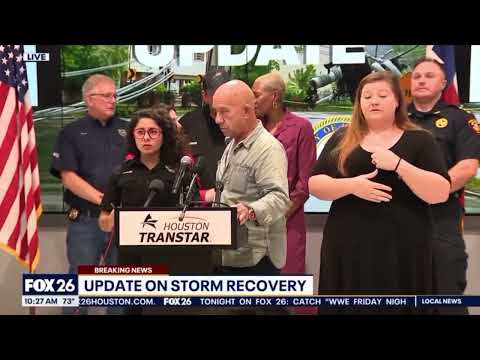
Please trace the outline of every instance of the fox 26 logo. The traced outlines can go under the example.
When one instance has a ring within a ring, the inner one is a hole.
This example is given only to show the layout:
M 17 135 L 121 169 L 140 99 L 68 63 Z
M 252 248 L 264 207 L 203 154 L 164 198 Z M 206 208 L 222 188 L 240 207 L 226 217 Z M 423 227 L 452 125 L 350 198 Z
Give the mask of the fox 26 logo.
M 23 295 L 78 295 L 78 274 L 23 274 Z

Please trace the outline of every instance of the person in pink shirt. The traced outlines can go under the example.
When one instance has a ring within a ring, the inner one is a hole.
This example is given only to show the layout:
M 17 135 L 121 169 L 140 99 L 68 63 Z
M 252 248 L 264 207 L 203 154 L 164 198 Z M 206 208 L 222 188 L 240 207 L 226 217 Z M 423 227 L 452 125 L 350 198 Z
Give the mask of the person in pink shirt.
M 264 127 L 283 144 L 286 151 L 288 162 L 288 175 L 289 195 L 291 203 L 286 215 L 287 221 L 287 258 L 286 263 L 282 270 L 283 274 L 305 274 L 305 261 L 306 233 L 304 211 L 304 204 L 309 197 L 308 182 L 312 168 L 316 160 L 316 148 L 313 129 L 310 121 L 287 110 L 283 103 L 285 90 L 285 84 L 278 72 L 272 72 L 257 78 L 252 87 L 256 100 L 256 113 L 258 118 L 262 120 Z

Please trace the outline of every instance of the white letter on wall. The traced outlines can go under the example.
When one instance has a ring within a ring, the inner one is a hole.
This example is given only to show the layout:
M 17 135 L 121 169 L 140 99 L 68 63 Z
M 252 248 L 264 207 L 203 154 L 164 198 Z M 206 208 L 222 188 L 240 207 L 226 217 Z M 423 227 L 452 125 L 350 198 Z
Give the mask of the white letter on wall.
M 174 45 L 161 45 L 161 50 L 159 54 L 154 55 L 149 53 L 149 45 L 134 45 L 134 51 L 135 57 L 137 61 L 144 65 L 154 68 L 158 68 L 167 64 L 173 59 L 174 55 Z
M 182 45 L 184 46 L 180 46 L 180 50 L 179 57 L 180 57 L 179 66 L 192 66 L 193 64 L 193 59 L 194 53 L 205 53 L 209 51 L 213 48 L 213 45 Z
M 257 45 L 247 45 L 243 51 L 239 54 L 231 54 L 231 45 L 218 45 L 218 66 L 237 66 L 246 64 L 251 61 L 256 53 Z
M 268 65 L 270 60 L 285 60 L 287 65 L 300 65 L 298 54 L 295 50 L 294 46 L 290 45 L 279 45 L 282 47 L 274 49 L 274 45 L 262 45 L 259 52 L 255 65 Z

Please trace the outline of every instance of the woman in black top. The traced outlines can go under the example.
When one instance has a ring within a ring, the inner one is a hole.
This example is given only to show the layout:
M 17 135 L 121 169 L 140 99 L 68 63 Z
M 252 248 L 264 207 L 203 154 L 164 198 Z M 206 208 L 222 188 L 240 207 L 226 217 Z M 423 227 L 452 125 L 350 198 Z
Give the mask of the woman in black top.
M 333 200 L 323 235 L 319 289 L 321 295 L 397 295 L 430 294 L 434 292 L 432 274 L 432 228 L 429 204 L 444 202 L 448 197 L 450 187 L 448 174 L 439 148 L 431 134 L 416 127 L 408 118 L 398 78 L 389 72 L 368 74 L 359 84 L 351 124 L 335 133 L 328 141 L 315 166 L 309 182 L 310 192 L 317 197 L 326 200 Z M 415 308 L 377 309 L 344 308 L 333 311 L 342 313 L 377 312 L 391 313 L 415 312 Z
M 103 231 L 112 231 L 114 227 L 114 207 L 142 207 L 148 196 L 150 182 L 155 179 L 161 179 L 165 186 L 163 190 L 155 195 L 150 206 L 175 207 L 178 202 L 178 196 L 172 195 L 171 191 L 175 176 L 175 171 L 185 150 L 184 144 L 179 138 L 175 125 L 168 112 L 164 107 L 141 110 L 133 115 L 127 135 L 128 153 L 131 159 L 126 161 L 114 173 L 110 179 L 102 201 L 99 223 Z M 152 264 L 159 249 L 149 249 L 148 254 L 153 256 L 146 256 L 146 250 L 141 248 L 128 250 L 120 249 L 118 263 L 123 264 Z

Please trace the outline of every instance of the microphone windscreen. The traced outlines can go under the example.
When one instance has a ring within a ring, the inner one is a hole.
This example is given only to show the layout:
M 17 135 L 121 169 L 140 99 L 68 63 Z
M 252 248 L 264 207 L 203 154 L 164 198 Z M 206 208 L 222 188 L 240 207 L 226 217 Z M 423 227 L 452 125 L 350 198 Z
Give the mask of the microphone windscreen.
M 193 164 L 193 159 L 190 157 L 185 155 L 185 156 L 182 157 L 180 162 L 182 166 L 183 165 L 187 165 L 191 167 Z
M 156 191 L 157 193 L 161 192 L 165 189 L 165 185 L 163 181 L 159 179 L 155 179 L 151 181 L 149 185 L 149 191 Z

